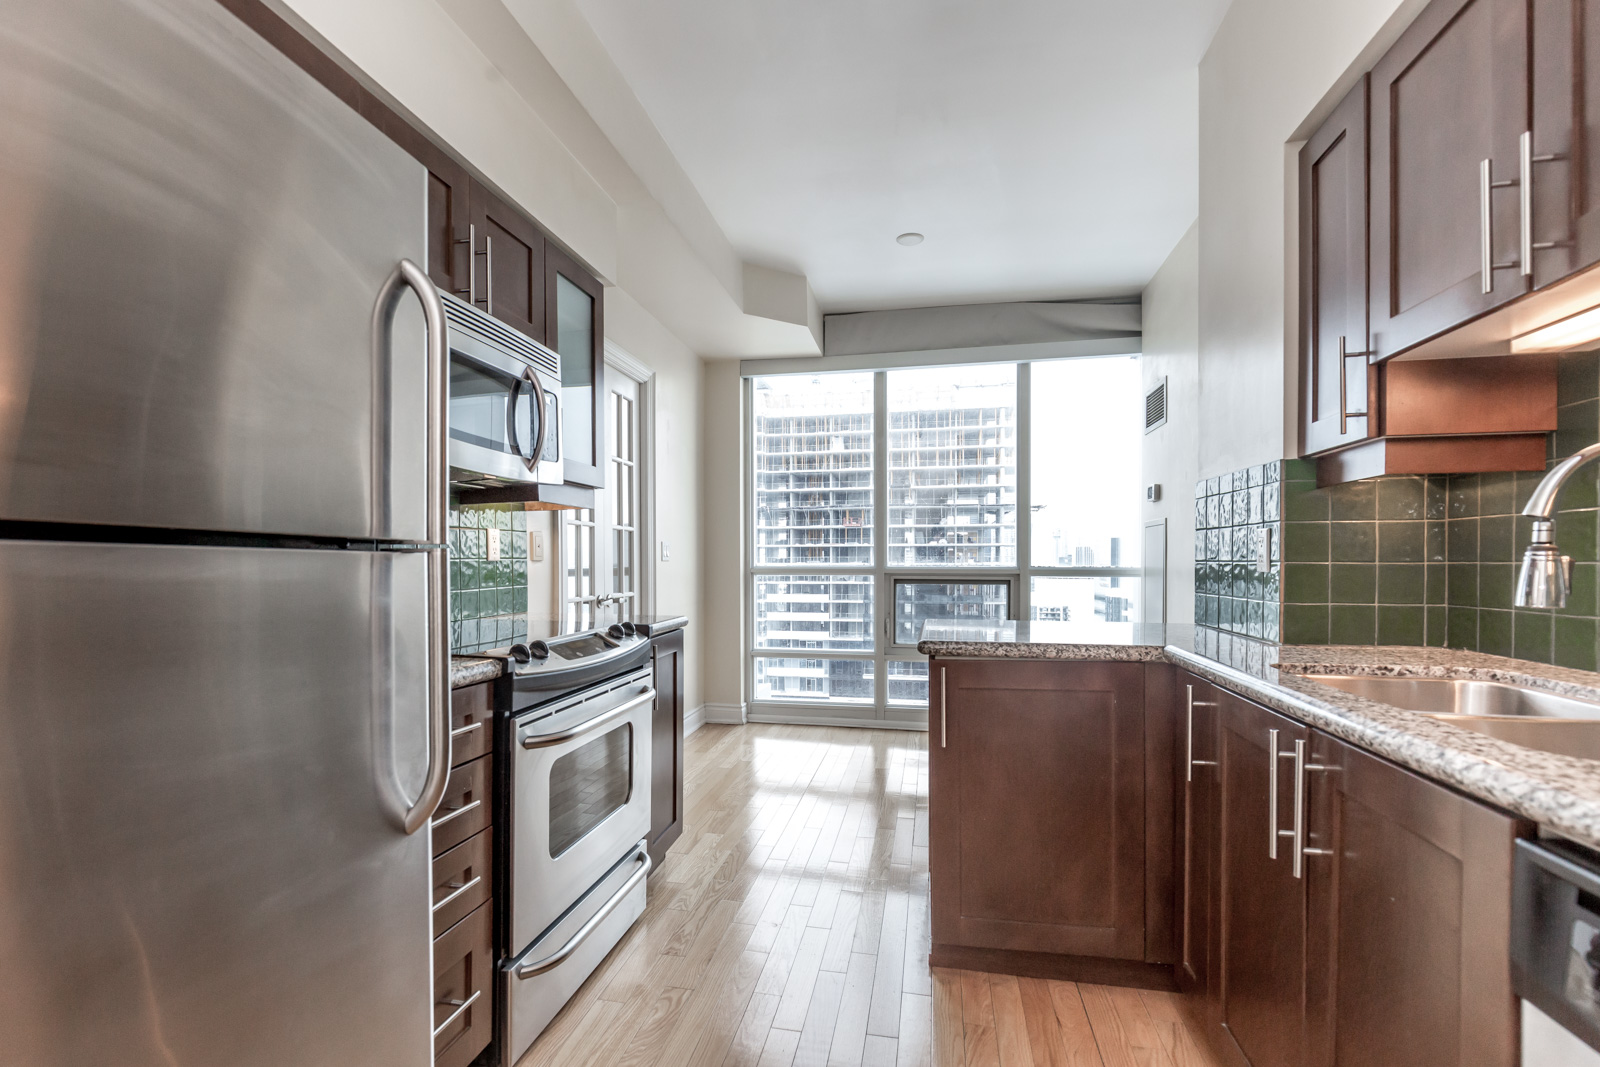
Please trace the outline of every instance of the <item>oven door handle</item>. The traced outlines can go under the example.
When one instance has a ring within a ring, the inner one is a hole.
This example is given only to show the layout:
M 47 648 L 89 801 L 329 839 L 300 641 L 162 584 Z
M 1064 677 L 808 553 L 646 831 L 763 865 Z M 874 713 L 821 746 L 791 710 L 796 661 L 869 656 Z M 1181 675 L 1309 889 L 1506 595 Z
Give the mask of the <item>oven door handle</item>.
M 636 846 L 635 858 L 639 863 L 639 867 L 595 914 L 581 926 L 561 948 L 551 955 L 540 960 L 522 963 L 515 966 L 512 971 L 518 979 L 532 978 L 554 969 L 567 960 L 600 925 L 647 876 L 652 867 L 652 862 L 648 854 L 645 841 L 641 840 Z
M 547 734 L 523 734 L 520 739 L 521 746 L 526 749 L 536 749 L 550 747 L 566 742 L 592 732 L 626 715 L 642 705 L 653 703 L 657 695 L 655 688 L 647 688 L 644 692 L 621 705 L 569 729 Z

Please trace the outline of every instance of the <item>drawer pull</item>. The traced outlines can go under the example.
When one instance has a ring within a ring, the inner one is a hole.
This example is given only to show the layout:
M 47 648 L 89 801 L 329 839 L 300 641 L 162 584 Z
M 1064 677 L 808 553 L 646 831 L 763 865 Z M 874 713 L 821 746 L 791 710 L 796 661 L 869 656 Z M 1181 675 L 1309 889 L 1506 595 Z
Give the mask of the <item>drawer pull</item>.
M 457 739 L 482 728 L 484 724 L 482 720 L 480 720 L 465 726 L 451 730 L 451 735 L 452 739 Z
M 443 817 L 436 817 L 433 821 L 433 827 L 437 828 L 451 821 L 460 816 L 480 807 L 482 803 L 481 800 L 476 800 L 462 806 L 445 810 Z
M 516 965 L 513 972 L 518 979 L 531 978 L 554 969 L 571 956 L 594 931 L 622 902 L 633 889 L 646 877 L 653 864 L 644 846 L 645 842 L 639 841 L 636 858 L 640 863 L 639 868 L 595 914 L 579 928 L 567 942 L 553 954 L 538 961 L 530 961 Z
M 481 996 L 482 990 L 480 989 L 464 1000 L 447 999 L 438 1003 L 445 1005 L 452 1005 L 457 1008 L 447 1019 L 433 1030 L 433 1037 L 436 1038 L 458 1020 Z
M 482 882 L 482 876 L 474 876 L 471 880 L 464 883 L 456 882 L 447 883 L 446 887 L 453 891 L 432 906 L 432 911 L 436 912 L 460 897 L 478 885 Z

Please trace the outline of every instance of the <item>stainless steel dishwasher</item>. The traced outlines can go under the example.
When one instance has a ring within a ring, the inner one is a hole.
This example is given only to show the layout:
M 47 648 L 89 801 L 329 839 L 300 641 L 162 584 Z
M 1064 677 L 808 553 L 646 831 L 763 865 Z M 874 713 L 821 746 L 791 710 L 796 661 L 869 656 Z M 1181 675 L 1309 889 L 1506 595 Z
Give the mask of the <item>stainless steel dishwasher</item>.
M 1600 934 L 1600 855 L 1564 840 L 1518 841 L 1514 884 L 1511 953 L 1514 992 L 1522 999 L 1522 1064 L 1526 1067 L 1600 1067 Z

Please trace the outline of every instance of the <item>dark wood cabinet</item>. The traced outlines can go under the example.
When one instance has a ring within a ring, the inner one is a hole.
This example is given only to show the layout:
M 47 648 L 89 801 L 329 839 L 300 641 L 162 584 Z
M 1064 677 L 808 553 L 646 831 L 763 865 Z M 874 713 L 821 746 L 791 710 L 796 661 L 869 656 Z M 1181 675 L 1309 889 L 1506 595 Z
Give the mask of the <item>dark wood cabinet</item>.
M 685 694 L 684 632 L 680 629 L 652 639 L 654 685 L 657 695 L 652 721 L 651 820 L 647 849 L 653 864 L 659 870 L 669 848 L 683 833 L 684 702 Z
M 1313 735 L 1306 779 L 1308 793 L 1305 886 L 1307 895 L 1306 1042 L 1308 1067 L 1357 1067 L 1381 1062 L 1396 1067 L 1503 1067 L 1517 1062 L 1517 1005 L 1512 993 L 1509 958 L 1512 865 L 1515 837 L 1531 832 L 1531 826 L 1319 732 Z
M 1152 715 L 1167 740 L 1147 745 L 1146 672 L 1155 669 L 1170 685 L 1171 669 L 1143 663 L 931 660 L 930 850 L 934 964 L 1170 986 L 1171 706 L 1164 693 Z M 1165 848 L 1151 871 L 1147 803 L 1167 829 L 1160 838 Z M 1160 931 L 1152 962 L 1146 934 L 1153 920 Z M 1154 918 L 1147 914 L 1147 897 L 1161 895 Z M 1146 785 L 1150 773 L 1161 779 L 1154 791 Z
M 490 1042 L 493 1031 L 494 978 L 492 903 L 484 903 L 434 942 L 434 1062 L 437 1067 L 467 1067 Z
M 1296 746 L 1310 739 L 1307 727 L 1225 691 L 1221 696 L 1219 739 L 1220 825 L 1220 1021 L 1225 1034 L 1252 1067 L 1292 1067 L 1301 1063 L 1301 987 L 1304 968 L 1304 930 L 1303 882 L 1293 870 L 1293 759 Z
M 1368 290 L 1368 84 L 1365 76 L 1300 151 L 1301 268 L 1301 454 L 1310 455 L 1363 439 L 1369 435 Z
M 1527 291 L 1528 282 L 1519 269 L 1519 138 L 1529 125 L 1528 21 L 1526 0 L 1433 0 L 1371 72 L 1371 281 L 1370 324 L 1373 358 L 1380 361 L 1476 317 Z
M 1534 286 L 1543 287 L 1600 261 L 1600 142 L 1593 124 L 1600 115 L 1600 0 L 1530 0 L 1532 40 L 1532 124 L 1527 152 L 1532 216 L 1531 248 Z
M 534 223 L 474 178 L 468 186 L 472 265 L 468 278 L 474 283 L 471 301 L 497 318 L 540 341 L 546 340 L 545 239 Z
M 566 480 L 570 483 L 598 488 L 604 485 L 605 429 L 603 286 L 557 246 L 547 246 L 545 298 L 549 310 L 546 343 L 561 356 L 564 429 L 562 434 Z

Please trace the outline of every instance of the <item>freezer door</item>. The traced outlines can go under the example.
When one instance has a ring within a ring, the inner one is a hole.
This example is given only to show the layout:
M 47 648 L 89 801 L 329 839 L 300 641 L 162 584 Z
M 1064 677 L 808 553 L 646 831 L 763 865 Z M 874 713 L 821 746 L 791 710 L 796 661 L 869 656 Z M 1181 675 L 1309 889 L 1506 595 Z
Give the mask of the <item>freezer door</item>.
M 9 0 L 0 6 L 0 518 L 341 537 L 421 539 L 424 428 L 422 316 L 414 296 L 402 301 L 392 346 L 394 366 L 374 357 L 373 310 L 379 288 L 402 256 L 425 263 L 426 172 L 393 143 L 212 0 Z M 393 520 L 381 517 L 386 489 Z
M 226 1065 L 230 1067 L 428 1067 L 431 1061 L 431 941 L 428 833 L 404 834 L 394 827 L 393 792 L 415 798 L 425 767 L 424 561 L 420 555 L 303 550 L 73 544 L 0 541 L 0 990 L 0 1064 L 11 1067 Z

